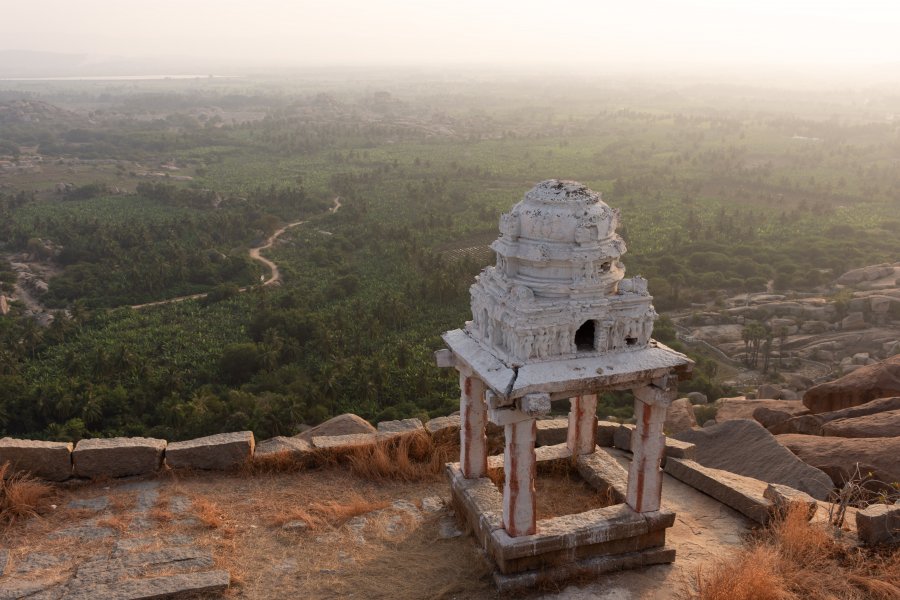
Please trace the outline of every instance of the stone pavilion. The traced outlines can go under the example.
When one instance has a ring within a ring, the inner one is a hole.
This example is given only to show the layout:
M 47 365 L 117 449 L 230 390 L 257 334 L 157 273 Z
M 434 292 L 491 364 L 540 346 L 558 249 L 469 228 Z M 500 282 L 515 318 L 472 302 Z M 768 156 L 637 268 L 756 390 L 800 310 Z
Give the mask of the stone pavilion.
M 679 378 L 689 378 L 693 364 L 689 359 L 650 338 L 656 316 L 646 282 L 642 277 L 625 278 L 621 258 L 627 248 L 616 230 L 619 214 L 603 202 L 599 194 L 573 181 L 546 180 L 527 192 L 522 200 L 500 218 L 500 237 L 490 246 L 496 253 L 496 265 L 485 268 L 471 287 L 472 321 L 442 336 L 448 349 L 436 353 L 439 366 L 456 368 L 460 375 L 461 461 L 447 466 L 453 495 L 483 547 L 496 566 L 495 580 L 501 589 L 533 585 L 542 580 L 673 561 L 675 551 L 665 547 L 665 530 L 674 523 L 674 514 L 661 507 L 663 424 Z M 537 521 L 535 483 L 537 461 L 571 461 L 588 482 L 616 502 L 609 507 Z M 598 392 L 629 389 L 634 393 L 636 426 L 632 439 L 632 461 L 627 476 L 611 454 L 596 446 Z M 550 413 L 552 401 L 569 400 L 567 444 L 536 449 L 536 419 Z M 486 429 L 488 421 L 504 428 L 505 446 L 502 465 L 504 477 L 502 497 L 487 475 L 490 459 L 500 466 L 499 459 L 488 456 Z

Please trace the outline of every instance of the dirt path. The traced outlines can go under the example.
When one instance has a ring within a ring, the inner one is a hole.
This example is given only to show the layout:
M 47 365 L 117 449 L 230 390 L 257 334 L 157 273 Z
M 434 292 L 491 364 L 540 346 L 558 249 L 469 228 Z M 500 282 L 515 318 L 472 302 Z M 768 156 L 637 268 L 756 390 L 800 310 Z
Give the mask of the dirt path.
M 270 277 L 261 281 L 261 286 L 269 286 L 281 282 L 281 274 L 277 264 L 261 255 L 262 251 L 271 248 L 280 236 L 290 229 L 308 222 L 307 220 L 290 223 L 279 229 L 269 236 L 264 244 L 249 250 L 249 257 L 263 264 L 270 272 Z M 176 297 L 164 300 L 130 306 L 134 309 L 139 309 L 185 301 L 205 298 L 209 293 L 201 293 Z M 342 206 L 339 195 L 333 199 L 333 206 L 328 209 L 329 214 L 335 214 Z M 239 288 L 239 292 L 243 293 L 256 286 L 252 285 Z

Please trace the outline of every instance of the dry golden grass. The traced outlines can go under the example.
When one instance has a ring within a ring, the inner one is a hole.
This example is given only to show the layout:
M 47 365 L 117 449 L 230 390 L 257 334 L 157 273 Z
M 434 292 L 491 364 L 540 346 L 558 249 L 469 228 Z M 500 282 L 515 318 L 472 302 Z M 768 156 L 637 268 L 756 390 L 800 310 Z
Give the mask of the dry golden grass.
M 387 501 L 376 501 L 368 500 L 356 493 L 352 493 L 348 498 L 338 501 L 314 502 L 305 507 L 295 506 L 271 516 L 269 522 L 274 525 L 281 526 L 291 521 L 304 521 L 311 530 L 320 530 L 326 527 L 338 527 L 354 517 L 385 508 L 391 504 Z
M 204 497 L 200 496 L 194 496 L 191 500 L 192 511 L 200 522 L 207 527 L 213 529 L 217 529 L 223 526 L 225 522 L 222 511 L 215 503 Z
M 702 600 L 900 600 L 900 549 L 876 551 L 861 549 L 835 539 L 823 523 L 807 523 L 805 509 L 796 506 L 782 519 L 773 524 L 733 556 L 697 574 L 695 579 L 696 591 L 692 597 Z
M 450 441 L 436 441 L 426 432 L 420 430 L 380 439 L 374 444 L 362 446 L 319 450 L 314 453 L 314 465 L 322 467 L 347 466 L 351 472 L 360 477 L 375 481 L 387 480 L 412 482 L 417 481 L 432 481 L 441 477 L 445 463 L 458 460 L 458 445 Z
M 375 444 L 314 450 L 303 454 L 287 451 L 253 458 L 243 467 L 246 474 L 259 475 L 296 472 L 311 469 L 347 468 L 355 474 L 371 480 L 416 481 L 433 480 L 441 476 L 445 463 L 458 460 L 459 453 L 458 440 L 446 436 L 436 439 L 424 431 L 419 430 L 379 439 Z
M 578 473 L 574 462 L 569 459 L 538 462 L 535 483 L 537 516 L 538 520 L 567 515 L 576 514 L 615 504 L 609 491 L 603 492 L 598 491 L 588 484 Z M 487 475 L 502 494 L 504 484 L 504 468 L 488 468 Z
M 49 501 L 55 492 L 53 487 L 29 475 L 12 471 L 8 463 L 3 463 L 0 467 L 0 525 L 9 525 L 20 519 L 36 516 L 45 510 L 49 505 Z

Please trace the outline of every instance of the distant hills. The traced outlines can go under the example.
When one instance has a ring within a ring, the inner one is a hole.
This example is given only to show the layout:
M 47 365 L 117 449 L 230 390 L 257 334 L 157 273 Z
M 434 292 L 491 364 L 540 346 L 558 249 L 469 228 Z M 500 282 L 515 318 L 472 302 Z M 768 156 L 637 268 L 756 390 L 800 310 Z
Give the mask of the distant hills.
M 0 78 L 89 77 L 155 75 L 186 75 L 207 74 L 215 71 L 220 72 L 227 66 L 197 59 L 159 58 L 134 58 L 117 56 L 61 53 L 12 49 L 0 51 Z

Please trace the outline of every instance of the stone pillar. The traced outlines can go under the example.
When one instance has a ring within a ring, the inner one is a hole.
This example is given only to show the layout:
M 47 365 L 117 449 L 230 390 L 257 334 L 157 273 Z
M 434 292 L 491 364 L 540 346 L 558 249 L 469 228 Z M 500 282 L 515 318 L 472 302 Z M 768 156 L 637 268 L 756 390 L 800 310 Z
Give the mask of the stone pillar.
M 634 410 L 636 421 L 636 428 L 632 434 L 631 447 L 633 455 L 629 473 L 626 498 L 626 503 L 637 512 L 650 512 L 659 510 L 661 501 L 662 481 L 663 476 L 660 466 L 665 448 L 665 437 L 663 431 L 667 408 L 675 398 L 677 390 L 668 390 L 666 377 L 657 384 L 653 384 L 634 389 Z
M 532 417 L 520 421 L 508 423 L 504 426 L 505 444 L 504 467 L 505 480 L 503 494 L 503 526 L 507 533 L 512 537 L 534 534 L 536 530 L 535 484 L 536 466 L 535 444 L 536 440 L 536 421 Z
M 596 414 L 597 394 L 577 396 L 570 399 L 570 410 L 568 419 L 567 446 L 573 455 L 582 455 L 594 453 L 596 443 L 597 421 Z
M 476 377 L 460 372 L 461 397 L 460 402 L 460 463 L 463 476 L 469 479 L 485 477 L 487 473 L 487 439 L 486 435 L 487 409 L 484 397 L 485 387 L 483 381 Z

